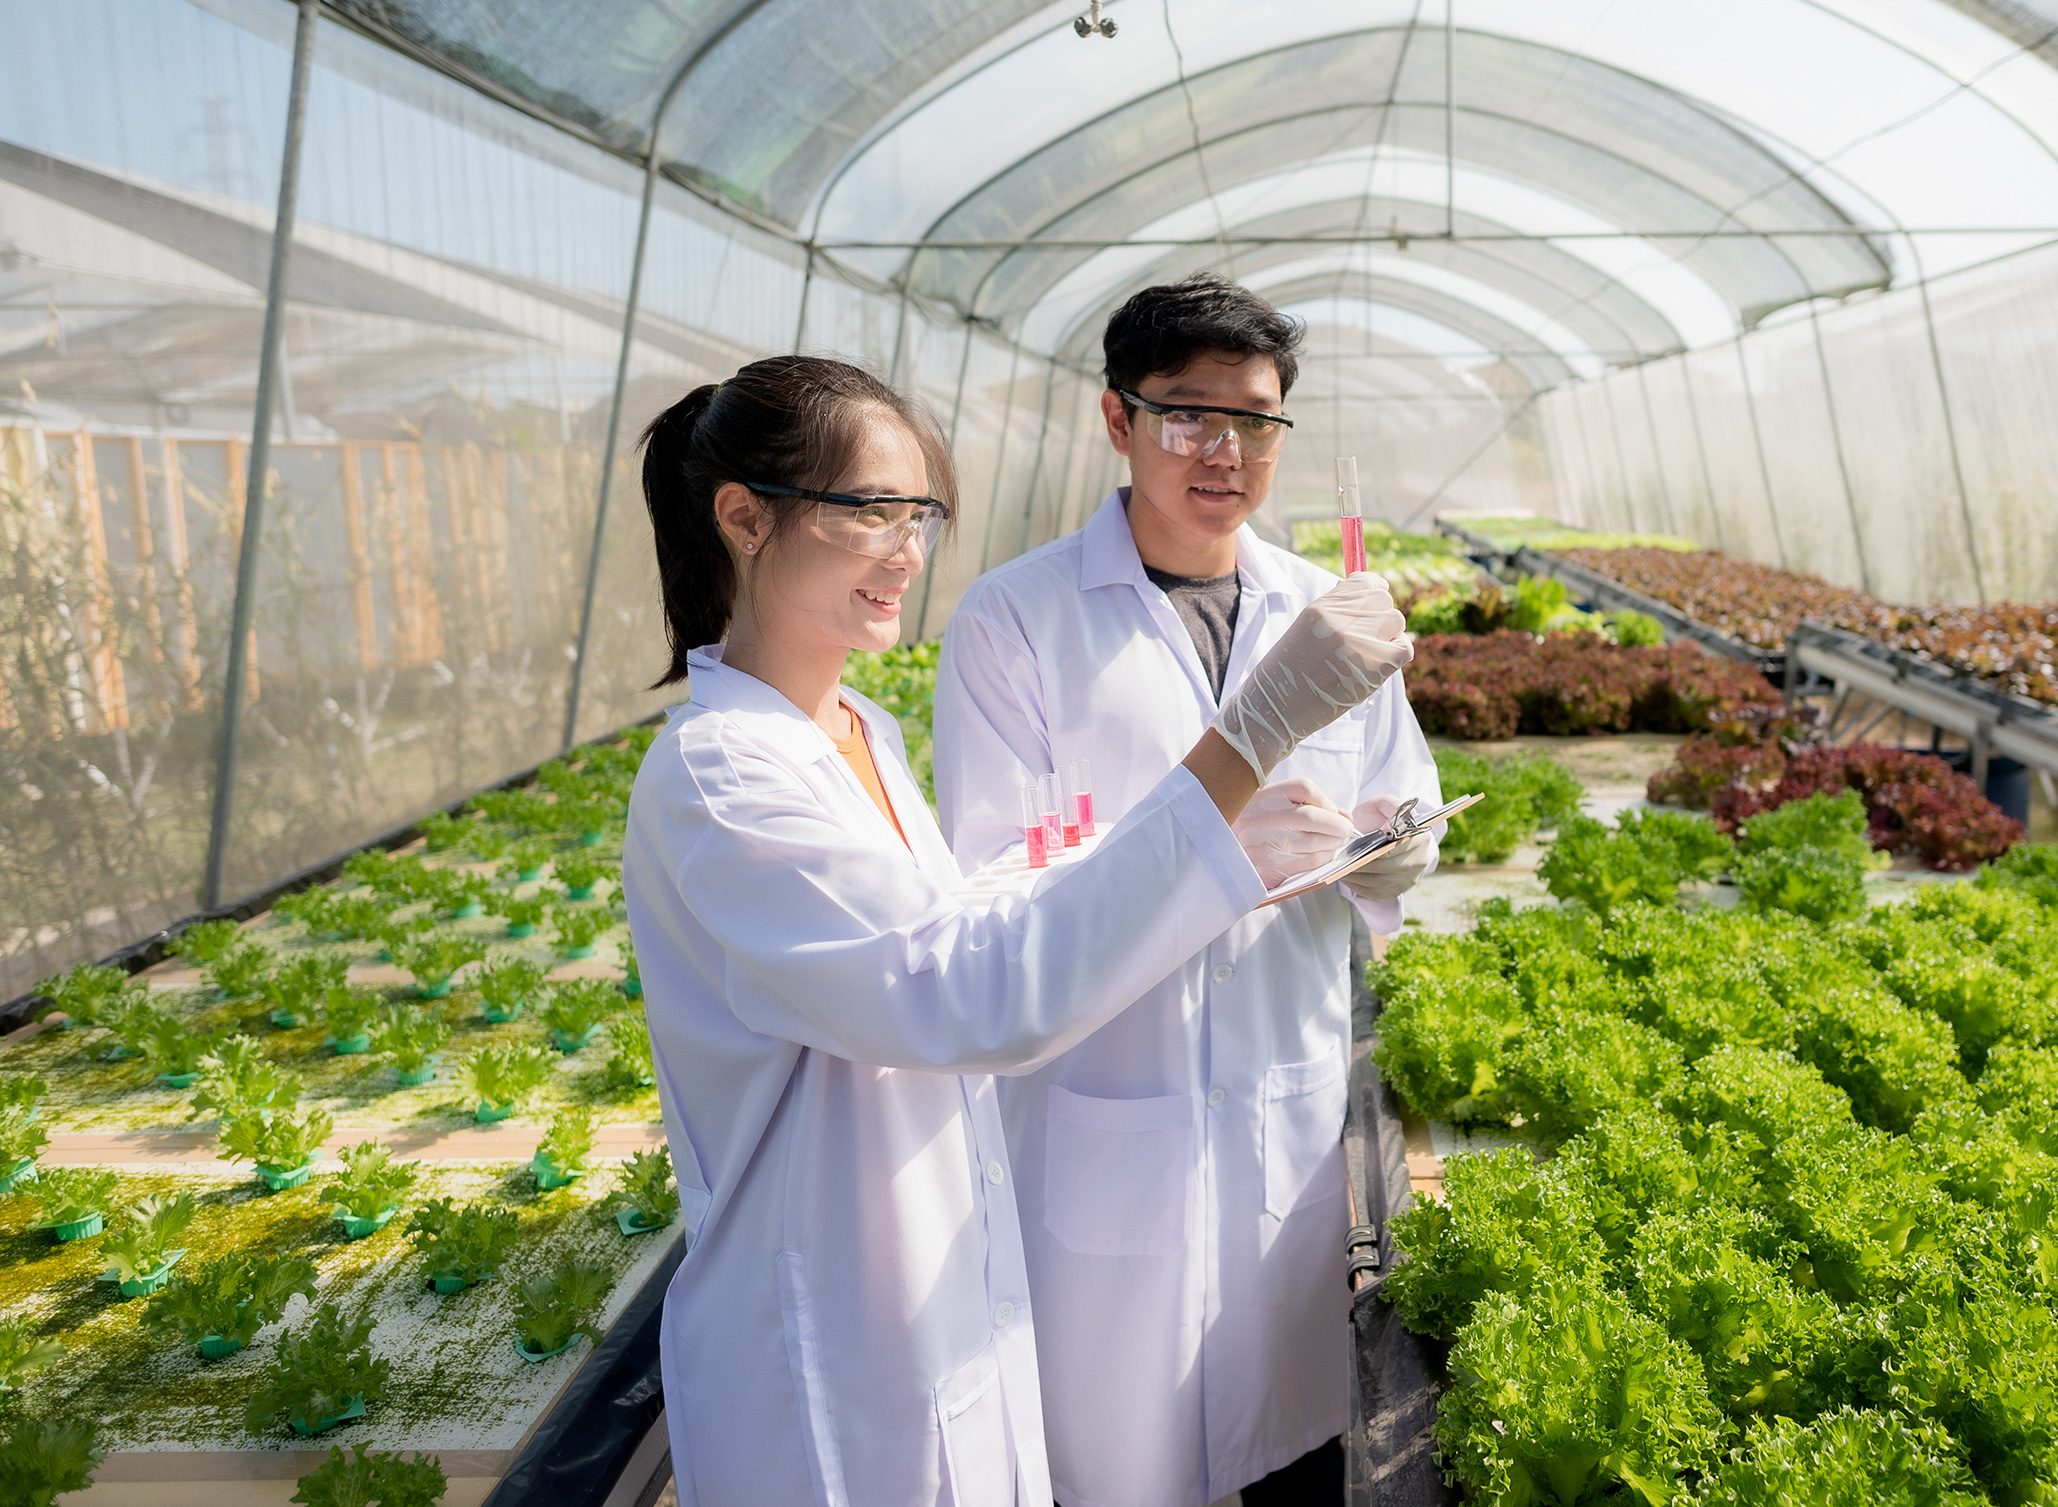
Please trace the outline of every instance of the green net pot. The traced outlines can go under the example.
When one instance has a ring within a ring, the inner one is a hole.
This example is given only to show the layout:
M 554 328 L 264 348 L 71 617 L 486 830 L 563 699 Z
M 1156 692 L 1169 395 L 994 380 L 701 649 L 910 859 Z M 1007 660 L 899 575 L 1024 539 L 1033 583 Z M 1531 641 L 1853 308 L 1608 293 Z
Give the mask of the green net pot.
M 268 1023 L 275 1028 L 284 1029 L 293 1029 L 305 1025 L 305 1019 L 301 1013 L 287 1009 L 273 1008 L 267 1014 Z
M 438 1069 L 437 1060 L 431 1059 L 419 1067 L 411 1069 L 395 1069 L 396 1082 L 402 1086 L 418 1086 L 430 1082 L 435 1076 Z
M 483 1019 L 490 1024 L 503 1024 L 512 1021 L 520 1014 L 523 1007 L 520 1002 L 503 1009 L 488 1004 L 482 1006 Z
M 579 847 L 587 848 L 599 846 L 605 840 L 605 833 L 601 831 L 587 831 L 580 834 L 578 840 Z
M 212 1361 L 224 1359 L 246 1348 L 243 1341 L 223 1337 L 217 1334 L 210 1334 L 202 1337 L 198 1344 L 198 1352 L 203 1360 Z
M 629 975 L 624 978 L 621 985 L 623 993 L 629 998 L 636 999 L 643 997 L 643 985 L 639 975 Z
M 270 1192 L 276 1193 L 303 1186 L 310 1177 L 316 1158 L 311 1152 L 300 1165 L 287 1170 L 262 1163 L 256 1164 L 256 1174 Z
M 618 1210 L 615 1216 L 615 1221 L 623 1236 L 633 1236 L 657 1231 L 666 1227 L 672 1221 L 666 1220 L 650 1223 L 645 1222 L 640 1211 L 632 1207 Z
M 521 868 L 517 872 L 517 882 L 533 882 L 541 877 L 545 867 L 542 863 L 534 866 Z
M 452 1295 L 463 1291 L 473 1284 L 473 1280 L 458 1272 L 442 1272 L 432 1274 L 429 1279 L 429 1287 L 439 1295 Z
M 59 1242 L 67 1242 L 89 1238 L 101 1234 L 105 1227 L 105 1213 L 95 1212 L 81 1219 L 54 1223 L 47 1226 Z
M 536 924 L 531 922 L 509 922 L 504 933 L 509 938 L 524 938 L 532 936 L 537 932 L 538 928 Z
M 596 950 L 596 943 L 587 943 L 565 948 L 560 948 L 559 953 L 560 958 L 567 961 L 584 959 L 594 957 Z
M 328 1431 L 346 1422 L 362 1418 L 365 1414 L 365 1404 L 362 1396 L 352 1397 L 348 1406 L 342 1411 L 311 1423 L 299 1417 L 290 1418 L 289 1423 L 294 1432 L 304 1437 L 311 1437 Z
M 484 912 L 481 901 L 472 900 L 456 908 L 440 912 L 440 919 L 452 921 L 476 918 Z
M 370 1049 L 370 1036 L 368 1030 L 345 1038 L 328 1037 L 326 1043 L 337 1056 L 362 1055 Z
M 474 1112 L 475 1123 L 488 1124 L 506 1120 L 514 1114 L 516 1109 L 514 1102 L 496 1105 L 482 1100 L 477 1105 Z
M 545 1153 L 540 1149 L 532 1155 L 531 1166 L 538 1188 L 545 1191 L 554 1190 L 568 1185 L 583 1175 L 582 1169 L 562 1169 Z
M 35 1169 L 33 1157 L 20 1159 L 0 1174 L 0 1198 L 10 1195 L 18 1185 L 33 1179 Z
M 122 1299 L 132 1299 L 146 1296 L 159 1290 L 166 1284 L 172 1269 L 186 1252 L 182 1249 L 167 1253 L 165 1260 L 152 1270 L 138 1277 L 124 1280 L 111 1270 L 101 1276 L 100 1281 L 116 1283 Z
M 592 900 L 598 881 L 578 886 L 568 886 L 565 891 L 565 899 L 575 902 Z
M 427 999 L 437 999 L 446 998 L 453 988 L 451 976 L 446 976 L 430 984 L 417 983 L 414 988 L 415 997 Z
M 189 1089 L 198 1079 L 201 1073 L 195 1071 L 176 1073 L 161 1073 L 157 1075 L 157 1081 L 164 1086 L 177 1090 Z
M 589 1044 L 600 1029 L 600 1023 L 595 1023 L 572 1035 L 553 1029 L 550 1033 L 553 1043 L 563 1053 L 569 1054 L 577 1051 Z
M 524 1361 L 534 1364 L 539 1364 L 566 1352 L 576 1343 L 580 1336 L 576 1333 L 560 1345 L 547 1351 L 537 1351 L 530 1349 L 527 1340 L 517 1335 L 514 1340 L 514 1346 L 518 1354 Z
M 339 1207 L 336 1211 L 338 1219 L 342 1223 L 347 1240 L 356 1240 L 368 1237 L 386 1226 L 398 1214 L 398 1205 L 386 1207 L 378 1215 L 366 1217 L 351 1214 Z

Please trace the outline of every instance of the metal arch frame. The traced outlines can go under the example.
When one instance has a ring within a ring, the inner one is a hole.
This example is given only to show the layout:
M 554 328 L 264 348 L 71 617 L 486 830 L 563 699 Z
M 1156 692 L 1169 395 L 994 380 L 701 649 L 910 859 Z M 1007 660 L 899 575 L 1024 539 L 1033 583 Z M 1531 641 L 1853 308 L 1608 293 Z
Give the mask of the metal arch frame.
M 1625 78 L 1629 78 L 1641 86 L 1675 101 L 1696 115 L 1704 115 L 1716 132 L 1734 138 L 1753 154 L 1759 154 L 1777 173 L 1783 173 L 1792 179 L 1829 212 L 1831 219 L 1866 235 L 1878 235 L 1866 226 L 1842 210 L 1842 206 L 1814 185 L 1794 175 L 1792 169 L 1753 138 L 1735 126 L 1725 111 L 1713 111 L 1689 95 L 1685 95 L 1654 78 L 1622 68 L 1617 68 L 1558 47 L 1525 39 L 1503 31 L 1467 31 L 1466 35 L 1475 35 L 1508 41 L 1517 41 L 1551 56 L 1583 62 Z M 942 212 L 938 212 L 915 241 L 917 246 L 938 239 L 938 233 L 952 216 L 979 198 L 1000 181 L 1036 156 L 1090 132 L 1106 124 L 1109 120 L 1147 101 L 1169 94 L 1171 85 L 1144 95 L 1137 95 L 1082 122 L 1040 144 L 1033 151 L 1016 159 L 995 173 L 991 173 L 967 189 Z M 1341 31 L 1327 37 L 1312 37 L 1277 47 L 1267 47 L 1261 51 L 1252 51 L 1231 61 L 1211 69 L 1197 78 L 1207 78 L 1234 68 L 1241 68 L 1295 51 L 1328 41 L 1338 41 L 1352 37 L 1376 37 L 1388 31 L 1406 36 L 1406 27 L 1362 27 L 1349 31 Z M 1237 132 L 1228 132 L 1201 142 L 1202 150 L 1246 132 L 1288 119 L 1297 119 L 1325 113 L 1343 113 L 1347 111 L 1377 111 L 1390 108 L 1386 103 L 1375 103 L 1368 105 L 1362 101 L 1355 101 L 1346 105 L 1336 105 L 1313 111 L 1291 111 L 1251 126 L 1246 126 Z M 1057 214 L 1036 228 L 1039 233 L 1065 216 L 1104 196 L 1109 190 L 1134 180 L 1150 171 L 1154 171 L 1184 156 L 1193 156 L 1194 148 L 1186 146 L 1173 154 L 1119 179 L 1068 207 L 1062 214 Z M 1695 190 L 1674 179 L 1638 163 L 1632 163 L 1639 171 L 1676 187 L 1693 198 L 1702 198 Z M 1519 121 L 1519 124 L 1557 136 L 1563 140 L 1577 140 L 1583 144 L 1592 144 L 1585 138 L 1573 138 L 1564 132 L 1535 126 L 1529 121 Z M 1429 101 L 1423 109 L 1441 109 L 1444 101 Z M 1620 159 L 1620 152 L 1608 152 L 1613 156 L 1618 156 L 1619 161 L 1630 161 L 1630 159 Z M 1494 113 L 1494 111 L 1467 111 L 1467 113 Z M 909 276 L 904 272 L 900 276 Z
M 1613 160 L 1677 191 L 1694 203 L 1704 206 L 1716 216 L 1726 216 L 1729 212 L 1724 206 L 1662 174 L 1652 171 L 1635 161 L 1596 143 L 1531 124 L 1525 127 L 1530 131 L 1554 137 Z M 1812 298 L 1840 295 L 1883 284 L 1862 284 L 1847 288 L 1822 290 L 1815 289 L 1796 263 L 1780 244 L 1780 237 L 1787 232 L 1776 230 L 1751 229 L 1740 238 L 1763 244 L 1790 269 L 1798 286 L 1806 291 L 1798 298 L 1790 300 L 1788 305 L 1771 305 L 1775 309 Z M 1168 169 L 1191 153 L 1187 151 L 1181 151 L 1128 175 L 1075 205 L 1067 214 L 1094 202 L 1148 174 Z M 1704 272 L 1698 272 L 1699 276 L 1727 300 L 1736 311 L 1738 328 L 1747 328 L 1746 317 L 1747 310 L 1764 306 L 1747 304 L 1731 289 Z M 1005 253 L 988 270 L 974 294 L 971 316 L 978 317 L 977 304 L 993 274 L 1012 257 L 1029 248 L 1025 246 Z M 1660 255 L 1679 265 L 1690 266 L 1685 256 L 1663 251 L 1646 236 L 1625 229 L 1620 239 L 1646 242 L 1651 244 L 1654 255 Z M 1520 125 L 1524 124 L 1500 112 L 1465 109 L 1457 113 Z M 1584 208 L 1596 218 L 1618 223 L 1613 216 L 1595 210 L 1567 194 L 1553 194 L 1576 207 Z M 1497 172 L 1489 160 L 1468 157 L 1468 163 L 1487 173 Z M 1312 116 L 1364 109 L 1361 105 L 1302 113 Z M 1207 144 L 1211 145 L 1262 127 L 1248 127 L 1213 139 Z M 1102 244 L 1101 250 L 1119 249 L 1126 244 L 1134 244 L 1118 239 L 1111 239 Z M 1031 299 L 1020 306 L 1019 315 L 1025 315 L 1035 307 L 1037 300 Z M 1860 227 L 1854 233 L 1859 238 L 1867 238 L 1880 232 Z M 924 290 L 928 296 L 949 298 L 935 290 Z M 1095 253 L 1090 252 L 1075 265 L 1084 265 Z M 1057 222 L 1052 220 L 1037 228 L 1038 232 Z M 1550 240 L 1550 236 L 1538 235 L 1529 239 Z M 1690 231 L 1680 231 L 1681 236 L 1691 236 L 1698 233 Z M 1436 239 L 1433 235 L 1412 238 L 1423 240 Z M 1263 181 L 1255 178 L 1239 180 L 1246 183 Z M 1265 128 L 1281 122 L 1266 122 Z M 1391 238 L 1383 235 L 1378 240 L 1385 241 Z M 1038 295 L 1050 291 L 1046 286 Z M 1891 267 L 1885 270 L 1891 277 Z M 1435 106 L 1423 106 L 1426 110 Z M 910 257 L 910 269 L 914 265 Z
M 1598 305 L 1584 305 L 1590 318 L 1598 320 L 1613 329 L 1620 338 L 1620 345 L 1611 347 L 1589 346 L 1591 351 L 1618 350 L 1627 354 L 1623 359 L 1653 359 L 1682 351 L 1686 348 L 1683 339 L 1660 350 L 1652 351 L 1630 334 L 1617 318 Z M 1479 247 L 1466 245 L 1459 241 L 1456 248 L 1467 250 L 1498 266 L 1531 279 L 1558 294 L 1571 298 L 1571 291 L 1548 276 L 1506 261 Z M 1101 298 L 1092 303 L 1084 314 L 1067 326 L 1056 345 L 1059 350 L 1074 349 L 1080 327 L 1098 316 L 1104 316 L 1111 303 L 1110 298 Z M 1159 280 L 1183 256 L 1182 248 L 1167 252 L 1137 274 L 1138 279 Z M 1479 281 L 1488 283 L 1542 312 L 1542 308 L 1523 294 L 1512 291 L 1512 286 L 1480 276 Z M 1678 336 L 1677 328 L 1652 306 L 1638 298 L 1653 319 Z M 1444 243 L 1433 234 L 1423 238 L 1419 244 L 1426 248 Z M 1253 270 L 1270 264 L 1261 255 L 1252 266 Z M 1428 201 L 1395 201 L 1419 203 L 1425 208 L 1433 210 L 1438 207 Z M 1356 250 L 1356 244 L 1334 243 L 1343 251 Z M 1349 201 L 1336 200 L 1305 208 L 1318 208 L 1330 204 L 1343 204 Z M 1195 249 L 1204 248 L 1209 242 L 1190 242 Z M 1294 243 L 1288 242 L 1275 249 L 1290 249 Z M 1594 268 L 1595 276 L 1605 278 L 1605 274 Z M 1347 269 L 1350 262 L 1344 261 L 1338 265 Z M 1633 297 L 1637 297 L 1632 290 L 1624 289 Z M 1455 273 L 1463 269 L 1452 268 Z

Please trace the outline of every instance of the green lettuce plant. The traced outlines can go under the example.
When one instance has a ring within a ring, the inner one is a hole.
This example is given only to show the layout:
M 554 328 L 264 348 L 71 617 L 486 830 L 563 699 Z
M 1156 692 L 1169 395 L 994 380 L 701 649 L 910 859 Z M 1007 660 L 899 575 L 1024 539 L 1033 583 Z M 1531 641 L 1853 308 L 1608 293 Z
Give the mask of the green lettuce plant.
M 221 1256 L 160 1290 L 144 1313 L 145 1324 L 156 1332 L 175 1334 L 182 1343 L 217 1342 L 205 1353 L 215 1359 L 248 1345 L 260 1328 L 280 1318 L 295 1295 L 312 1300 L 316 1289 L 316 1269 L 304 1256 L 242 1250 Z
M 370 1452 L 357 1445 L 349 1456 L 333 1446 L 325 1460 L 300 1478 L 291 1501 L 309 1507 L 438 1507 L 448 1482 L 438 1457 L 417 1452 L 411 1459 L 398 1453 Z
M 431 1066 L 436 1053 L 449 1040 L 450 1028 L 433 1010 L 402 1008 L 388 1009 L 372 1028 L 372 1044 L 402 1076 L 410 1078 Z
M 203 1063 L 215 1050 L 218 1040 L 213 1034 L 200 1031 L 188 1017 L 164 1009 L 153 1016 L 140 1044 L 144 1055 L 160 1075 L 169 1078 L 183 1077 L 200 1071 Z
M 1864 866 L 1841 853 L 1812 847 L 1768 848 L 1745 856 L 1736 864 L 1735 879 L 1742 902 L 1755 911 L 1781 911 L 1819 924 L 1862 916 L 1866 903 L 1863 881 Z
M 49 1507 L 60 1497 L 89 1487 L 105 1451 L 98 1445 L 94 1424 L 79 1419 L 47 1420 L 23 1417 L 14 1421 L 0 1437 L 0 1489 L 10 1507 Z
M 1706 1476 L 1695 1507 L 1784 1507 L 1800 1503 L 1863 1503 L 1870 1507 L 1983 1507 L 1988 1499 L 1963 1465 L 1956 1442 L 1938 1426 L 1889 1413 L 1846 1406 L 1804 1424 L 1791 1417 L 1772 1417 L 1752 1429 L 1741 1446 Z
M 232 999 L 245 998 L 262 992 L 270 979 L 274 958 L 270 949 L 257 941 L 242 941 L 221 952 L 206 965 L 206 971 L 222 996 Z
M 375 992 L 354 986 L 342 985 L 331 987 L 324 995 L 323 1016 L 329 1040 L 333 1043 L 351 1042 L 367 1036 L 382 1007 L 380 998 Z
M 281 1334 L 271 1363 L 262 1372 L 244 1413 L 250 1432 L 262 1435 L 286 1421 L 299 1432 L 313 1432 L 358 1404 L 370 1404 L 382 1393 L 390 1372 L 390 1362 L 373 1355 L 368 1344 L 374 1323 L 368 1315 L 346 1317 L 339 1308 L 321 1303 L 302 1329 Z
M 490 1018 L 510 1019 L 540 992 L 548 972 L 543 966 L 525 959 L 515 959 L 498 963 L 478 974 L 474 982 L 481 996 L 483 1008 Z
M 499 867 L 499 875 L 508 883 L 519 883 L 536 878 L 551 859 L 556 846 L 549 839 L 541 837 L 526 837 L 514 842 Z
M 0 1078 L 0 1114 L 15 1109 L 26 1115 L 34 1114 L 49 1091 L 46 1079 L 31 1073 L 21 1073 Z
M 481 1105 L 504 1110 L 518 1103 L 549 1079 L 553 1071 L 553 1056 L 547 1048 L 534 1043 L 481 1046 L 464 1064 L 463 1079 Z
M 333 1130 L 333 1119 L 325 1110 L 313 1109 L 298 1118 L 280 1109 L 243 1116 L 226 1122 L 218 1140 L 224 1160 L 251 1161 L 261 1169 L 289 1173 L 303 1166 L 314 1156 Z
M 122 1282 L 136 1282 L 152 1276 L 173 1256 L 173 1244 L 188 1228 L 199 1211 L 191 1195 L 181 1194 L 169 1197 L 145 1197 L 130 1207 L 120 1229 L 103 1240 L 101 1250 L 111 1263 L 111 1274 Z
M 536 1157 L 541 1162 L 537 1169 L 540 1177 L 546 1168 L 560 1176 L 568 1178 L 584 1173 L 590 1165 L 595 1138 L 590 1111 L 580 1106 L 572 1106 L 559 1111 L 553 1118 L 537 1148 Z
M 598 1027 L 616 1014 L 623 1004 L 623 998 L 612 982 L 596 979 L 566 980 L 555 985 L 543 1009 L 541 1019 L 561 1051 L 574 1052 L 587 1041 Z
M 395 1208 L 418 1181 L 420 1170 L 415 1163 L 395 1162 L 390 1148 L 376 1141 L 368 1141 L 345 1149 L 340 1155 L 342 1170 L 327 1189 L 340 1214 L 359 1220 L 374 1220 Z
M 486 954 L 485 946 L 475 940 L 444 934 L 433 934 L 395 949 L 395 962 L 415 978 L 418 993 L 431 996 L 447 992 L 453 976 L 466 967 L 483 960 Z
M 609 1057 L 604 1070 L 604 1080 L 609 1087 L 618 1091 L 631 1091 L 648 1085 L 654 1079 L 654 1063 L 647 1018 L 642 1010 L 634 1009 L 617 1013 L 608 1023 Z
M 30 1119 L 28 1111 L 18 1105 L 10 1104 L 0 1108 L 0 1185 L 9 1185 L 26 1175 L 26 1171 L 16 1171 L 26 1163 L 31 1165 L 47 1143 L 47 1133 L 44 1126 Z
M 587 955 L 599 937 L 613 923 L 613 917 L 605 911 L 560 905 L 550 911 L 550 925 L 553 940 L 562 956 L 570 957 Z
M 274 970 L 266 989 L 266 996 L 272 1008 L 274 1025 L 295 1025 L 304 1023 L 331 989 L 345 984 L 349 964 L 347 959 L 333 954 L 315 953 L 298 957 Z
M 457 1285 L 471 1285 L 495 1273 L 520 1237 L 519 1219 L 512 1210 L 482 1202 L 460 1206 L 446 1196 L 423 1205 L 415 1214 L 409 1228 L 410 1240 L 422 1256 L 431 1279 L 446 1279 Z
M 197 966 L 206 967 L 231 950 L 239 941 L 242 931 L 238 923 L 224 918 L 196 923 L 184 929 L 167 944 L 169 952 Z
M 32 1190 L 43 1223 L 50 1225 L 73 1224 L 107 1212 L 111 1207 L 119 1181 L 114 1171 L 80 1167 L 56 1167 L 41 1170 Z
M 34 986 L 37 993 L 50 999 L 50 1007 L 39 1013 L 38 1019 L 60 1010 L 72 1026 L 81 1028 L 114 1023 L 136 998 L 147 992 L 147 986 L 118 967 L 82 964 L 65 973 L 46 978 Z
M 519 937 L 533 934 L 545 917 L 551 902 L 543 895 L 519 896 L 509 892 L 502 892 L 488 902 L 488 908 L 506 922 L 509 937 Z
M 434 812 L 418 824 L 427 850 L 431 852 L 444 852 L 462 845 L 477 824 L 471 820 L 458 817 L 446 812 Z
M 55 1337 L 39 1335 L 26 1318 L 0 1318 L 0 1392 L 18 1386 L 29 1373 L 53 1363 L 65 1353 L 65 1346 Z
M 613 865 L 590 855 L 574 852 L 560 855 L 553 865 L 555 877 L 565 890 L 565 898 L 571 902 L 590 898 L 595 885 L 615 872 Z
M 224 1120 L 294 1105 L 302 1091 L 302 1083 L 269 1057 L 259 1040 L 239 1033 L 220 1042 L 200 1063 L 202 1078 L 193 1100 L 195 1114 L 212 1114 Z
M 668 1148 L 659 1148 L 633 1153 L 619 1170 L 617 1186 L 611 1200 L 633 1212 L 633 1224 L 642 1229 L 656 1228 L 669 1223 L 677 1216 L 680 1204 Z
M 516 1327 L 518 1342 L 527 1356 L 537 1359 L 567 1346 L 581 1333 L 597 1342 L 603 1334 L 592 1321 L 611 1289 L 612 1279 L 608 1269 L 597 1264 L 572 1260 L 519 1283 L 516 1296 Z

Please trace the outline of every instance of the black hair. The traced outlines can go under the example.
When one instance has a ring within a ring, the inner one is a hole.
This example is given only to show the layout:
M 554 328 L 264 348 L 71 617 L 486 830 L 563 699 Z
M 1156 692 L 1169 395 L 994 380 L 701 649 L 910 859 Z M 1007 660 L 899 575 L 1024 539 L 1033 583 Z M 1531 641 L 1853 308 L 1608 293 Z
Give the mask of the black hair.
M 860 367 L 825 357 L 786 355 L 751 362 L 725 381 L 698 387 L 656 417 L 641 436 L 643 488 L 652 526 L 670 661 L 652 690 L 686 678 L 688 650 L 716 642 L 725 634 L 732 618 L 738 581 L 735 561 L 714 517 L 714 494 L 726 482 L 754 482 L 832 491 L 854 461 L 867 411 L 886 411 L 905 423 L 923 452 L 929 492 L 957 513 L 956 480 L 946 441 L 928 411 Z M 813 502 L 758 495 L 771 516 L 774 536 L 808 513 Z
M 1207 352 L 1270 358 L 1277 372 L 1283 400 L 1298 376 L 1298 353 L 1305 334 L 1304 324 L 1283 314 L 1256 293 L 1214 272 L 1197 272 L 1176 283 L 1155 285 L 1136 293 L 1110 317 L 1103 338 L 1105 380 L 1109 388 L 1134 392 L 1147 376 L 1176 374 Z

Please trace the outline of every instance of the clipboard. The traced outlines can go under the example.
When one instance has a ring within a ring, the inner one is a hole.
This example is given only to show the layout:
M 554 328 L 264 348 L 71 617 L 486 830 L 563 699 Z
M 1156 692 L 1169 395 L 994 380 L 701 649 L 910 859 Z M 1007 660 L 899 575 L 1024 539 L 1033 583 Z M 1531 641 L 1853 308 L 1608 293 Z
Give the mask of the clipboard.
M 1268 892 L 1258 908 L 1272 905 L 1348 876 L 1387 849 L 1481 801 L 1484 795 L 1476 793 L 1461 797 L 1427 814 L 1416 815 L 1417 799 L 1411 798 L 1398 808 L 1389 827 L 1353 837 L 1325 864 L 1290 878 Z

